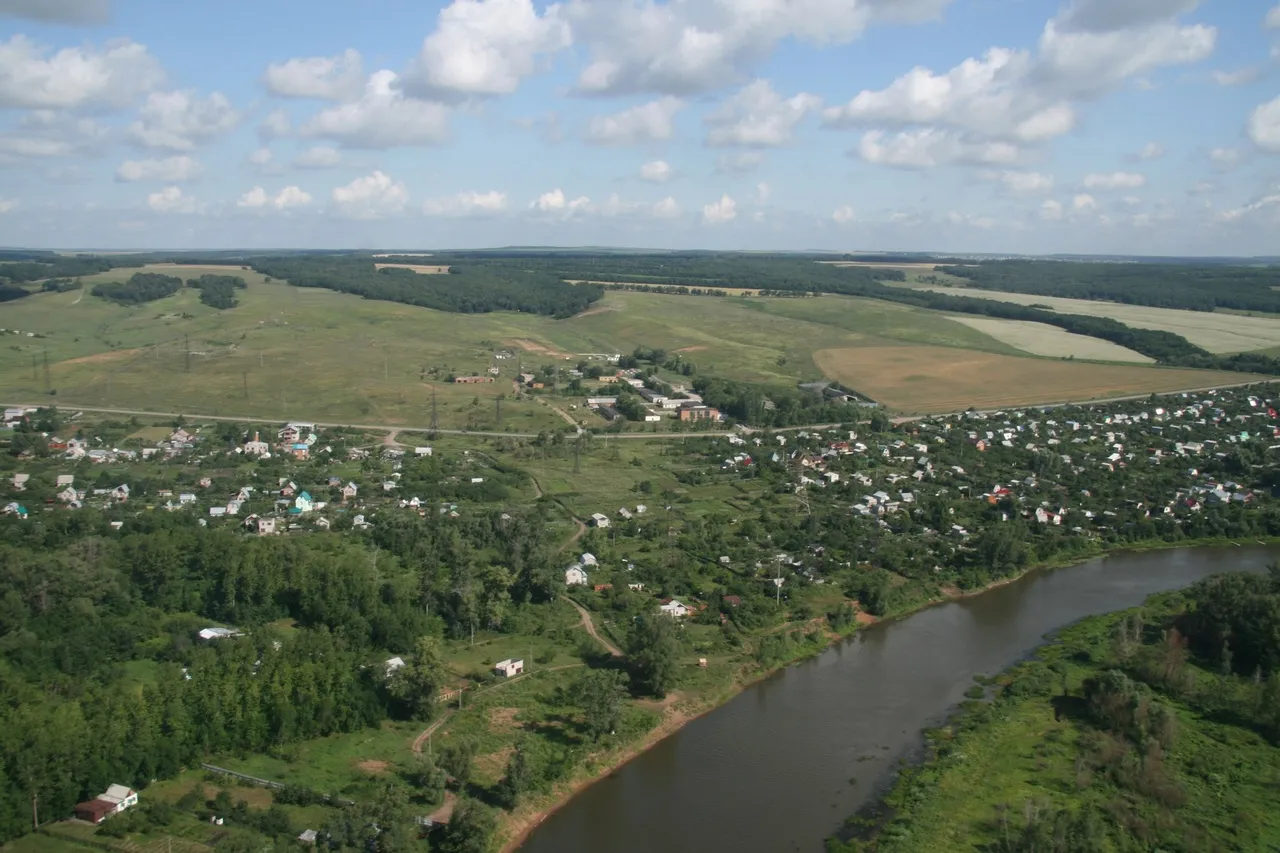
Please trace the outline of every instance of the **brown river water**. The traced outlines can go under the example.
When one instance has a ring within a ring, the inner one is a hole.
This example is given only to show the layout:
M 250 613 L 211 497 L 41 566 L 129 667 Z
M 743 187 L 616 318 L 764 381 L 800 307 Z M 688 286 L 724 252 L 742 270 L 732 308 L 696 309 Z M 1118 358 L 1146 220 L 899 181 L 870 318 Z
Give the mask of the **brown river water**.
M 1184 587 L 1211 573 L 1243 569 L 1260 570 L 1280 556 L 1280 548 L 1252 546 L 1116 554 L 1052 572 L 1032 574 L 1020 581 L 859 632 L 854 638 L 749 688 L 722 707 L 697 720 L 576 797 L 534 831 L 519 853 L 818 853 L 845 818 L 873 802 L 891 782 L 900 759 L 920 755 L 923 728 L 942 723 L 978 674 L 994 675 L 1031 654 L 1051 632 L 1083 618 L 1139 605 L 1149 594 Z

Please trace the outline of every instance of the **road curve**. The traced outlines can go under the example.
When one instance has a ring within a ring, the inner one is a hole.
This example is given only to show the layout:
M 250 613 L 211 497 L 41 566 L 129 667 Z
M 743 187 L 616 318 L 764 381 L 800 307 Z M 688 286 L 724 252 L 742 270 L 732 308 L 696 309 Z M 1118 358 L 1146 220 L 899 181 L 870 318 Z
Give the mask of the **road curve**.
M 622 651 L 598 633 L 591 615 L 588 611 L 572 599 L 565 596 L 566 600 L 578 611 L 581 617 L 581 624 L 590 636 L 600 643 L 614 657 L 619 658 L 624 656 Z

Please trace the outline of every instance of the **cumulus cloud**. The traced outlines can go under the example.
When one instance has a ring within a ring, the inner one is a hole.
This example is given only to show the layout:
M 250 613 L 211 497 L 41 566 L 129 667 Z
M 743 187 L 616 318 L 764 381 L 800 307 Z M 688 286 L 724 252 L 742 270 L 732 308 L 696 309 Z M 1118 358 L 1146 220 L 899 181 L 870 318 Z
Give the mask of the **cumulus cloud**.
M 508 209 L 508 199 L 505 193 L 494 191 L 482 192 L 470 191 L 447 197 L 429 200 L 423 204 L 423 212 L 428 216 L 461 217 L 498 214 Z
M 959 135 L 932 128 L 919 129 L 890 135 L 882 131 L 870 131 L 863 135 L 856 153 L 866 162 L 898 168 L 919 169 L 954 163 L 996 165 L 1015 163 L 1019 154 L 1017 147 L 1009 143 L 996 141 L 971 141 Z
M 15 199 L 0 197 L 0 214 L 8 213 L 16 209 L 20 206 L 20 202 Z
M 531 204 L 531 209 L 537 213 L 562 218 L 568 218 L 587 211 L 591 209 L 591 202 L 589 198 L 584 196 L 572 199 L 568 198 L 559 187 L 543 194 Z
M 1072 207 L 1075 212 L 1080 213 L 1095 210 L 1097 206 L 1096 200 L 1092 195 L 1083 193 L 1074 196 L 1072 204 Z
M 1265 28 L 1270 29 L 1280 29 L 1280 3 L 1278 5 L 1269 10 L 1265 18 L 1264 23 Z
M 349 148 L 385 149 L 403 146 L 416 146 L 437 144 L 447 138 L 449 110 L 442 104 L 406 97 L 399 87 L 399 77 L 393 71 L 383 70 L 371 75 L 363 93 L 357 100 L 325 109 L 301 126 L 301 133 L 306 136 L 332 139 Z
M 341 165 L 342 157 L 337 149 L 327 146 L 313 146 L 297 156 L 293 162 L 294 167 L 313 169 L 324 169 L 335 168 Z
M 671 220 L 680 218 L 683 213 L 681 207 L 673 197 L 669 196 L 651 205 L 650 213 L 654 219 Z
M 1165 150 L 1161 144 L 1153 141 L 1147 143 L 1137 156 L 1138 159 L 1146 161 L 1158 159 L 1164 156 Z
M 292 208 L 310 205 L 313 200 L 312 196 L 296 186 L 287 186 L 274 196 L 270 195 L 261 186 L 256 186 L 241 196 L 236 205 L 241 209 L 285 211 Z
M 685 104 L 679 98 L 666 97 L 627 109 L 615 114 L 595 117 L 591 120 L 588 133 L 589 142 L 607 145 L 629 145 L 670 139 L 674 132 L 674 118 Z
M 420 52 L 406 73 L 404 83 L 410 94 L 429 96 L 490 96 L 510 94 L 518 88 L 520 81 L 536 70 L 542 57 L 566 48 L 573 42 L 570 26 L 560 15 L 560 6 L 553 5 L 540 16 L 531 0 L 456 0 L 439 13 L 436 29 L 425 39 Z
M 364 77 L 360 52 L 349 48 L 341 54 L 330 57 L 293 58 L 283 63 L 269 65 L 262 81 L 270 93 L 282 97 L 343 101 L 358 97 L 363 88 Z
M 216 91 L 205 98 L 199 98 L 192 90 L 151 93 L 139 111 L 138 119 L 130 125 L 128 131 L 133 140 L 145 147 L 187 151 L 234 128 L 239 123 L 239 115 L 224 95 Z
M 180 187 L 170 186 L 148 195 L 147 200 L 147 206 L 153 211 L 161 213 L 187 214 L 195 212 L 197 208 L 197 203 L 195 199 L 184 194 Z
M 1280 96 L 1255 108 L 1249 116 L 1247 124 L 1247 133 L 1255 145 L 1266 151 L 1280 153 Z
M 1211 73 L 1212 80 L 1218 85 L 1226 87 L 1249 84 L 1257 80 L 1260 75 L 1260 69 L 1256 67 L 1247 67 L 1231 72 L 1216 70 Z
M 706 143 L 712 146 L 776 147 L 790 144 L 794 128 L 805 116 L 821 107 L 822 99 L 815 95 L 803 93 L 785 99 L 778 94 L 766 80 L 755 80 L 726 100 L 704 119 L 710 128 Z
M 1133 173 L 1115 172 L 1113 173 L 1092 173 L 1085 176 L 1084 185 L 1087 189 L 1097 190 L 1137 189 L 1146 185 L 1146 179 L 1144 175 Z
M 110 130 L 91 118 L 78 118 L 66 111 L 36 110 L 26 114 L 15 129 L 0 133 L 0 163 L 7 163 L 23 159 L 65 157 L 90 154 L 109 138 Z
M 116 171 L 116 180 L 122 182 L 154 181 L 172 184 L 189 181 L 201 173 L 204 169 L 198 161 L 186 154 L 162 159 L 150 159 L 124 162 Z
M 674 170 L 667 162 L 660 160 L 644 163 L 640 170 L 640 176 L 642 180 L 653 183 L 665 183 L 672 179 L 674 175 Z
M 740 175 L 752 172 L 764 162 L 764 154 L 757 152 L 742 152 L 740 153 L 723 155 L 717 159 L 716 168 L 716 173 L 731 175 Z
M 281 109 L 277 109 L 268 114 L 260 124 L 258 128 L 258 136 L 264 141 L 270 141 L 277 138 L 288 136 L 292 130 L 292 124 L 287 112 Z
M 833 211 L 831 217 L 834 222 L 840 225 L 846 225 L 853 222 L 856 217 L 854 209 L 850 206 L 846 205 L 838 208 Z
M 736 202 L 725 193 L 719 200 L 706 205 L 702 209 L 702 218 L 704 223 L 711 225 L 718 225 L 732 221 L 737 217 Z
M 103 23 L 107 20 L 110 12 L 109 0 L 0 0 L 0 16 L 23 18 L 44 22 L 79 25 Z
M 979 174 L 982 179 L 1001 183 L 1007 191 L 1018 194 L 1030 194 L 1045 193 L 1052 190 L 1055 182 L 1053 176 L 1034 172 L 1027 172 L 1008 170 L 1002 171 L 985 171 Z
M 1039 215 L 1042 220 L 1049 221 L 1057 221 L 1062 219 L 1064 214 L 1064 209 L 1062 203 L 1056 200 L 1050 199 L 1042 202 L 1039 209 Z
M 578 77 L 578 88 L 585 93 L 614 95 L 647 92 L 682 95 L 704 92 L 740 82 L 769 57 L 776 43 L 792 37 L 819 45 L 850 42 L 876 21 L 914 22 L 934 18 L 949 4 L 948 0 L 754 0 L 746 4 L 732 0 L 687 0 L 663 3 L 652 0 L 622 3 L 611 0 L 567 0 L 558 13 L 572 25 L 575 40 L 587 46 L 592 59 Z
M 409 193 L 403 182 L 396 182 L 388 175 L 380 171 L 375 171 L 370 175 L 356 179 L 344 186 L 335 188 L 332 192 L 332 200 L 341 214 L 351 219 L 372 220 L 400 213 L 409 202 Z
M 144 46 L 128 40 L 113 41 L 100 50 L 89 46 L 64 48 L 54 52 L 22 35 L 15 35 L 6 42 L 0 42 L 0 106 L 60 109 L 87 107 L 119 108 L 133 103 L 138 97 L 164 83 L 164 73 L 159 63 Z
M 1216 165 L 1223 168 L 1229 169 L 1235 166 L 1239 161 L 1242 153 L 1236 148 L 1217 147 L 1210 150 L 1208 155 L 1210 160 Z

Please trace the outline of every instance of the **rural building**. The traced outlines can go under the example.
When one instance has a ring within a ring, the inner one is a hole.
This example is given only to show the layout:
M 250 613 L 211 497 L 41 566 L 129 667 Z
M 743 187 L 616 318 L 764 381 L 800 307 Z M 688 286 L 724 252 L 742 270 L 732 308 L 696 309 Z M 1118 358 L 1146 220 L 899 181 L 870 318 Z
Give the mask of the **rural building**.
M 619 411 L 610 405 L 602 405 L 596 408 L 600 416 L 609 421 L 613 421 L 622 416 Z
M 94 799 L 76 805 L 74 809 L 75 818 L 95 825 L 99 824 L 108 817 L 116 813 L 116 805 L 100 799 Z
M 4 409 L 4 422 L 9 423 L 24 419 L 25 415 L 25 410 L 21 408 Z
M 257 521 L 257 532 L 259 536 L 274 535 L 276 532 L 276 519 L 272 518 L 259 518 Z
M 384 662 L 385 671 L 388 678 L 397 671 L 407 665 L 401 657 L 397 656 L 389 659 Z
M 59 487 L 73 486 L 75 479 L 74 475 L 68 475 L 58 475 L 56 479 L 56 485 Z
M 587 397 L 587 404 L 592 407 L 603 406 L 612 406 L 617 404 L 617 396 L 596 396 L 596 397 Z
M 13 475 L 12 481 L 14 489 L 18 491 L 25 491 L 26 485 L 30 478 L 30 475 L 25 473 L 17 473 Z
M 213 640 L 238 637 L 243 635 L 240 632 L 232 628 L 220 627 L 210 627 L 201 630 L 198 635 L 201 640 Z
M 418 457 L 430 457 L 433 453 L 432 447 L 425 446 L 423 447 L 415 447 L 414 454 Z
M 497 663 L 494 667 L 494 672 L 497 674 L 507 678 L 523 673 L 524 669 L 524 663 L 522 659 L 507 659 Z
M 270 451 L 270 446 L 265 442 L 261 441 L 259 433 L 255 432 L 253 440 L 248 442 L 244 446 L 243 451 L 245 455 L 259 457 L 268 456 Z
M 138 793 L 123 785 L 115 784 L 109 786 L 106 792 L 97 798 L 109 803 L 115 804 L 117 812 L 122 812 L 138 804 L 139 798 Z
M 667 395 L 655 391 L 645 387 L 641 387 L 636 389 L 640 396 L 649 403 L 657 405 L 661 405 L 669 399 Z
M 454 377 L 454 384 L 477 384 L 492 383 L 495 381 L 493 376 L 485 376 L 478 375 L 474 376 L 464 376 Z
M 660 613 L 675 618 L 682 618 L 687 616 L 690 612 L 687 606 L 675 599 L 670 599 L 662 603 L 659 607 Z
M 596 513 L 591 516 L 590 525 L 599 528 L 606 528 L 610 526 L 610 519 L 606 516 L 600 513 Z
M 720 420 L 721 415 L 717 409 L 706 406 L 697 405 L 682 407 L 679 411 L 679 417 L 682 422 L 691 422 L 707 420 Z
M 565 583 L 567 586 L 586 585 L 588 580 L 586 572 L 582 565 L 575 563 L 565 570 Z
M 342 495 L 344 499 L 351 499 L 356 497 L 358 492 L 358 487 L 353 482 L 349 482 L 342 488 Z

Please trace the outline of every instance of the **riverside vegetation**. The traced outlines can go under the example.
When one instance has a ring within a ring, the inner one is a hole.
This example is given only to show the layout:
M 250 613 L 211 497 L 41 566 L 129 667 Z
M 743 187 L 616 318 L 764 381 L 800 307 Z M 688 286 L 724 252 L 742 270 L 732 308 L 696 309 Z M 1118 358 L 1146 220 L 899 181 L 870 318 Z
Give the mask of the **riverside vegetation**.
M 1280 782 L 1280 566 L 1272 565 L 1269 575 L 1230 573 L 1207 578 L 1182 592 L 1153 596 L 1142 608 L 1090 619 L 1065 630 L 1032 660 L 973 690 L 974 698 L 943 728 L 929 732 L 930 758 L 922 767 L 906 770 L 886 799 L 886 817 L 851 819 L 841 840 L 831 839 L 828 851 L 890 851 L 983 850 L 999 853 L 1126 851 L 1214 851 L 1274 849 L 1280 840 L 1276 790 Z
M 0 624 L 7 698 L 0 713 L 0 830 L 10 839 L 30 830 L 33 798 L 46 822 L 114 781 L 141 787 L 147 807 L 107 829 L 134 844 L 171 835 L 203 844 L 210 814 L 229 819 L 217 849 L 289 849 L 294 829 L 317 828 L 333 849 L 417 850 L 411 819 L 453 805 L 448 826 L 428 838 L 437 850 L 477 850 L 512 837 L 568 791 L 775 667 L 816 651 L 870 619 L 899 613 L 1057 561 L 1073 560 L 1125 545 L 1280 536 L 1272 467 L 1264 463 L 1278 420 L 1262 387 L 1101 406 L 956 415 L 896 425 L 878 411 L 834 429 L 647 442 L 550 431 L 536 438 L 436 439 L 431 456 L 418 456 L 358 430 L 321 430 L 304 460 L 278 451 L 258 460 L 244 453 L 259 426 L 91 422 L 49 409 L 25 414 L 10 434 L 0 482 Z M 286 784 L 288 791 L 252 793 L 191 768 L 201 761 Z M 533 674 L 506 684 L 490 672 L 497 659 L 523 657 Z M 587 636 L 565 594 L 587 609 L 619 659 Z M 614 518 L 612 526 L 577 534 L 575 520 L 597 512 Z M 230 625 L 244 636 L 201 642 L 196 632 L 211 625 Z M 690 608 L 684 620 L 660 614 L 658 604 L 672 598 Z M 586 567 L 588 584 L 565 589 L 570 564 Z M 257 536 L 259 518 L 274 520 L 278 534 Z M 74 837 L 75 825 L 54 824 L 45 831 Z M 1245 667 L 1246 643 L 1230 644 Z

